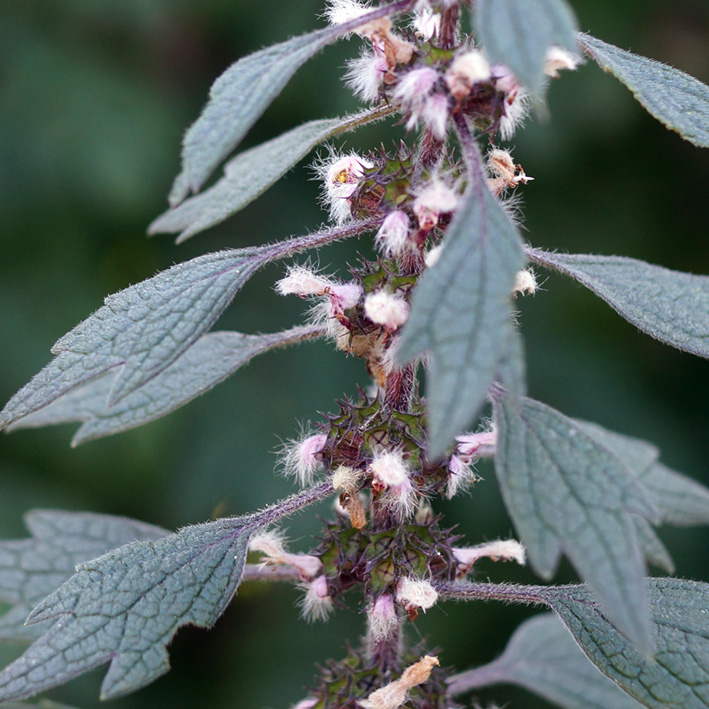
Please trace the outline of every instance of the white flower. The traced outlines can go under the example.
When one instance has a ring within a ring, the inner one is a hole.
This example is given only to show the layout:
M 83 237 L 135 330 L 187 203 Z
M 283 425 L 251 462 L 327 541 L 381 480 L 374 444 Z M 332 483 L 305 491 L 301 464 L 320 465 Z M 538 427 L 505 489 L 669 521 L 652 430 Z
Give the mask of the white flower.
M 560 70 L 574 70 L 578 67 L 582 60 L 579 56 L 559 46 L 552 46 L 548 48 L 545 56 L 544 73 L 553 78 L 558 78 Z
M 345 81 L 354 94 L 365 102 L 372 102 L 378 99 L 382 82 L 389 69 L 385 56 L 376 48 L 373 52 L 363 52 L 359 58 L 351 60 L 347 62 L 348 71 L 345 75 Z
M 378 597 L 374 603 L 370 606 L 367 612 L 368 630 L 368 640 L 375 643 L 385 641 L 394 636 L 399 626 L 399 619 L 398 619 L 393 597 L 389 594 L 385 593 Z
M 458 454 L 467 458 L 476 458 L 494 455 L 495 448 L 497 444 L 497 433 L 494 429 L 473 434 L 465 434 L 456 437 Z
M 392 331 L 397 329 L 402 326 L 408 317 L 409 311 L 409 305 L 405 300 L 384 290 L 380 290 L 366 296 L 364 303 L 364 310 L 365 314 L 371 321 L 384 327 Z
M 305 584 L 305 594 L 301 602 L 303 616 L 307 621 L 322 620 L 326 620 L 333 607 L 333 602 L 331 597 L 329 596 L 326 576 L 320 575 L 312 582 Z
M 386 257 L 397 257 L 412 249 L 415 246 L 409 238 L 410 219 L 405 212 L 398 210 L 394 210 L 387 215 L 377 233 L 375 237 L 375 241 Z
M 412 25 L 416 34 L 421 37 L 424 41 L 428 41 L 434 36 L 438 34 L 440 27 L 440 14 L 436 13 L 429 7 L 423 7 L 422 9 L 415 11 L 415 16 Z
M 319 558 L 311 555 L 288 553 L 285 548 L 285 539 L 281 532 L 270 530 L 255 535 L 249 542 L 249 549 L 253 551 L 260 551 L 264 556 L 261 562 L 265 565 L 277 566 L 285 564 L 294 566 L 303 580 L 309 581 L 322 571 L 322 563 Z
M 289 295 L 293 294 L 302 297 L 325 294 L 330 287 L 335 282 L 330 279 L 319 274 L 313 270 L 305 266 L 297 265 L 288 266 L 286 276 L 278 281 L 275 286 L 276 291 L 281 295 Z
M 292 709 L 313 709 L 317 705 L 319 700 L 314 698 L 307 698 L 302 700 L 295 705 L 293 705 Z
M 515 280 L 513 288 L 513 294 L 533 294 L 537 291 L 538 287 L 535 272 L 530 268 L 518 271 L 515 276 Z
M 376 452 L 369 468 L 373 475 L 373 489 L 383 491 L 382 499 L 388 508 L 401 520 L 411 516 L 416 508 L 416 491 L 411 483 L 410 472 L 403 460 L 403 453 L 399 450 L 390 450 Z
M 345 23 L 358 18 L 372 10 L 356 0 L 329 0 L 327 8 L 325 10 L 324 14 L 330 25 L 337 25 Z
M 327 440 L 327 434 L 316 434 L 304 438 L 298 441 L 292 440 L 285 445 L 282 456 L 282 465 L 285 475 L 296 477 L 302 487 L 312 483 L 315 471 L 322 465 L 321 453 Z
M 337 491 L 340 490 L 351 495 L 356 494 L 360 487 L 361 480 L 363 475 L 362 471 L 341 465 L 335 471 L 332 476 L 333 489 Z
M 477 48 L 456 56 L 445 77 L 446 83 L 453 97 L 459 102 L 469 95 L 473 86 L 479 83 L 488 82 L 491 78 L 491 68 L 483 52 Z
M 407 609 L 420 609 L 425 611 L 431 608 L 436 602 L 438 598 L 438 594 L 434 587 L 427 581 L 414 577 L 405 577 L 400 580 L 397 585 L 396 597 L 398 602 L 402 603 Z
M 500 133 L 503 140 L 510 140 L 517 126 L 521 124 L 528 114 L 530 101 L 529 93 L 517 80 L 509 68 L 500 64 L 492 66 L 492 72 L 497 90 L 506 94 L 503 105 L 504 113 L 500 120 Z
M 515 561 L 521 565 L 526 565 L 526 552 L 524 546 L 514 539 L 498 540 L 491 542 L 482 544 L 467 548 L 453 548 L 452 550 L 454 557 L 462 567 L 462 573 L 467 573 L 474 563 L 481 558 L 490 558 L 496 561 L 500 559 L 506 561 Z
M 410 71 L 402 77 L 392 93 L 393 99 L 400 103 L 402 112 L 410 114 L 406 124 L 406 129 L 410 130 L 414 128 L 422 117 L 426 102 L 438 79 L 438 72 L 431 67 L 422 67 Z
M 315 167 L 318 176 L 323 180 L 323 203 L 328 207 L 330 219 L 337 224 L 342 224 L 350 218 L 352 204 L 350 198 L 354 195 L 366 169 L 373 167 L 373 163 L 353 152 L 345 156 L 339 156 L 333 153 L 328 160 L 323 161 Z
M 439 179 L 434 179 L 420 192 L 413 204 L 413 210 L 419 222 L 420 229 L 428 232 L 436 226 L 441 214 L 451 212 L 457 207 L 458 197 L 454 191 Z
M 433 266 L 438 260 L 443 250 L 443 244 L 439 244 L 432 248 L 425 254 L 424 259 L 425 265 L 429 268 Z
M 449 114 L 448 97 L 442 94 L 435 93 L 425 101 L 421 115 L 424 123 L 431 131 L 435 138 L 442 141 L 446 137 Z

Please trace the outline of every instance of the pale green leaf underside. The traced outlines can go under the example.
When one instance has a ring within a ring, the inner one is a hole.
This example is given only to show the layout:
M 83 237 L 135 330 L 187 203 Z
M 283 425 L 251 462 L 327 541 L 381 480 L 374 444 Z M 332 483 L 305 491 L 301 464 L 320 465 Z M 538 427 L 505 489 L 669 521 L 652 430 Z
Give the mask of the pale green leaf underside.
M 29 624 L 55 620 L 55 624 L 20 657 L 0 673 L 0 702 L 28 697 L 64 683 L 81 674 L 110 662 L 101 690 L 102 698 L 107 699 L 139 689 L 169 670 L 167 647 L 177 630 L 187 624 L 210 628 L 232 599 L 241 578 L 250 537 L 257 531 L 330 494 L 333 486 L 328 482 L 298 494 L 256 514 L 216 521 L 184 528 L 176 533 L 153 540 L 129 543 L 77 567 L 76 573 L 34 609 L 28 619 Z
M 567 556 L 582 578 L 588 582 L 602 601 L 609 617 L 639 646 L 647 649 L 651 648 L 650 627 L 646 607 L 644 554 L 632 520 L 633 512 L 654 519 L 657 511 L 623 462 L 592 438 L 574 421 L 547 406 L 530 399 L 520 399 L 518 407 L 502 399 L 495 401 L 495 418 L 499 438 L 495 463 L 496 471 L 505 503 L 522 542 L 526 545 L 531 565 L 541 576 L 548 579 L 553 575 L 562 552 Z
M 25 641 L 33 640 L 47 630 L 44 624 L 24 626 L 24 622 L 30 611 L 36 604 L 58 588 L 74 573 L 77 565 L 99 556 L 112 549 L 134 541 L 158 539 L 169 534 L 166 530 L 126 518 L 92 513 L 78 513 L 53 510 L 35 510 L 25 514 L 25 524 L 32 535 L 31 539 L 0 541 L 0 600 L 13 604 L 13 608 L 0 619 L 0 638 Z
M 656 652 L 650 659 L 641 653 L 605 619 L 590 592 L 582 587 L 565 589 L 549 587 L 548 600 L 570 630 L 581 647 L 598 668 L 644 705 L 653 709 L 697 709 L 709 706 L 709 584 L 673 578 L 661 578 L 648 580 L 650 613 L 653 620 Z
M 357 234 L 375 224 L 373 219 L 290 239 L 267 246 L 223 251 L 204 255 L 177 265 L 147 280 L 107 297 L 103 306 L 58 341 L 52 350 L 57 356 L 11 399 L 0 414 L 0 429 L 56 400 L 63 395 L 113 369 L 118 368 L 108 399 L 108 406 L 113 406 L 161 372 L 193 345 L 213 324 L 254 272 L 269 262 Z
M 658 461 L 659 451 L 654 445 L 646 441 L 626 436 L 607 430 L 596 424 L 577 420 L 576 423 L 582 427 L 584 431 L 621 460 L 640 483 L 659 513 L 658 522 L 682 526 L 704 525 L 709 524 L 709 489 L 695 481 L 668 468 Z
M 225 165 L 225 176 L 205 191 L 188 199 L 158 217 L 149 227 L 148 234 L 181 232 L 176 241 L 180 243 L 200 232 L 218 224 L 244 207 L 263 193 L 317 145 L 328 138 L 385 115 L 393 110 L 387 107 L 343 118 L 317 120 L 311 121 L 261 145 L 239 154 Z
M 674 563 L 667 549 L 657 535 L 652 526 L 647 520 L 637 515 L 633 515 L 632 520 L 638 539 L 644 554 L 648 562 L 670 574 L 674 573 L 675 569 Z
M 511 316 L 510 300 L 515 274 L 524 263 L 521 239 L 514 224 L 483 183 L 479 180 L 468 189 L 443 241 L 443 249 L 437 262 L 421 277 L 413 295 L 410 315 L 403 329 L 396 356 L 402 363 L 429 351 L 432 357 L 427 382 L 427 396 L 430 420 L 430 455 L 435 458 L 443 453 L 455 435 L 467 428 L 484 402 L 487 390 L 510 344 Z
M 573 11 L 565 0 L 476 0 L 474 22 L 477 32 L 477 37 L 491 62 L 507 65 L 519 80 L 533 92 L 539 91 L 545 81 L 544 70 L 545 54 L 550 46 L 558 45 L 578 54 L 576 36 L 577 24 Z
M 493 599 L 509 602 L 545 604 L 557 613 L 587 656 L 600 670 L 645 706 L 655 709 L 699 709 L 709 707 L 709 584 L 673 578 L 650 579 L 646 581 L 655 651 L 652 655 L 641 652 L 604 616 L 603 609 L 587 586 L 520 586 L 470 582 L 438 584 L 438 591 L 445 597 L 468 600 Z
M 574 278 L 604 300 L 623 317 L 642 331 L 663 342 L 679 349 L 704 357 L 709 357 L 709 277 L 674 271 L 626 257 L 551 253 L 533 249 L 528 254 L 531 260 L 545 267 L 557 270 Z
M 552 614 L 542 614 L 525 621 L 515 632 L 502 655 L 491 663 L 457 675 L 449 679 L 449 691 L 453 695 L 496 684 L 508 683 L 520 686 L 566 709 L 638 709 L 641 705 L 623 691 L 597 669 L 585 656 L 561 621 Z
M 603 70 L 612 74 L 631 90 L 637 100 L 652 116 L 690 142 L 700 147 L 709 147 L 709 87 L 688 74 L 654 60 L 626 51 L 586 34 L 578 34 L 579 43 Z
M 320 336 L 324 333 L 320 326 L 303 326 L 283 332 L 263 335 L 246 335 L 235 332 L 218 332 L 205 335 L 162 372 L 112 406 L 108 407 L 108 399 L 117 375 L 112 371 L 71 391 L 45 407 L 18 420 L 8 427 L 8 431 L 72 422 L 84 422 L 71 441 L 74 445 L 131 429 L 159 418 L 182 406 L 211 389 L 246 364 L 255 356 L 275 348 Z

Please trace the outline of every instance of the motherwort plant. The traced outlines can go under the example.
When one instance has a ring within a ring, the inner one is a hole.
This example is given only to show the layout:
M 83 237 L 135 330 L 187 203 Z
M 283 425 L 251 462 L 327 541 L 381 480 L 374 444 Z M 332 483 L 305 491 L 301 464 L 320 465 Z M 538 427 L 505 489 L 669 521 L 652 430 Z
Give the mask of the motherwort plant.
M 683 73 L 578 32 L 566 0 L 405 0 L 374 6 L 351 0 L 331 0 L 325 11 L 328 26 L 241 58 L 215 82 L 204 110 L 185 136 L 181 170 L 169 196 L 170 208 L 150 226 L 151 233 L 176 232 L 180 242 L 218 223 L 254 199 L 317 146 L 329 140 L 315 166 L 330 222 L 318 231 L 269 244 L 204 254 L 121 291 L 54 345 L 54 359 L 7 404 L 0 417 L 3 429 L 81 421 L 74 443 L 124 431 L 171 412 L 216 385 L 261 352 L 320 337 L 365 362 L 372 381 L 284 449 L 281 466 L 303 490 L 265 510 L 191 526 L 173 533 L 135 521 L 101 515 L 39 511 L 26 517 L 33 538 L 0 544 L 0 597 L 14 606 L 0 621 L 0 636 L 33 640 L 26 652 L 0 673 L 0 701 L 21 700 L 108 663 L 101 696 L 110 698 L 139 689 L 169 670 L 167 646 L 181 625 L 211 626 L 232 600 L 242 579 L 292 582 L 300 587 L 304 617 L 324 620 L 349 598 L 362 614 L 362 634 L 342 660 L 324 660 L 319 676 L 293 698 L 296 708 L 453 709 L 467 692 L 503 681 L 516 683 L 564 707 L 709 707 L 709 585 L 698 581 L 647 577 L 647 561 L 671 573 L 673 562 L 652 528 L 662 523 L 688 525 L 709 523 L 709 490 L 662 465 L 655 446 L 570 417 L 526 395 L 521 327 L 515 318 L 515 300 L 535 293 L 539 270 L 557 270 L 587 287 L 642 331 L 675 348 L 709 357 L 709 277 L 680 273 L 626 257 L 544 252 L 522 239 L 516 196 L 531 179 L 505 145 L 528 115 L 540 111 L 548 82 L 590 58 L 626 85 L 648 112 L 694 145 L 709 147 L 709 88 Z M 204 186 L 299 67 L 328 44 L 355 34 L 361 39 L 360 55 L 350 60 L 344 81 L 367 107 L 352 116 L 311 121 L 228 160 L 222 177 Z M 450 601 L 498 600 L 550 608 L 522 624 L 500 658 L 462 673 L 444 666 L 430 646 L 409 639 L 418 614 Z M 209 330 L 254 271 L 275 260 L 289 260 L 276 293 L 309 301 L 305 322 L 283 332 L 253 335 Z M 438 498 L 455 496 L 476 482 L 475 462 L 490 457 L 518 539 L 464 540 L 434 511 Z M 578 573 L 581 584 L 520 586 L 470 580 L 480 557 L 526 563 L 545 581 L 551 580 L 563 555 Z M 343 279 L 315 269 L 300 254 L 352 237 L 371 240 L 378 257 L 362 261 Z M 335 508 L 310 549 L 290 550 L 280 523 L 289 515 L 329 496 Z M 363 155 L 338 148 L 339 135 L 382 119 L 400 123 L 407 138 L 392 149 L 379 144 Z

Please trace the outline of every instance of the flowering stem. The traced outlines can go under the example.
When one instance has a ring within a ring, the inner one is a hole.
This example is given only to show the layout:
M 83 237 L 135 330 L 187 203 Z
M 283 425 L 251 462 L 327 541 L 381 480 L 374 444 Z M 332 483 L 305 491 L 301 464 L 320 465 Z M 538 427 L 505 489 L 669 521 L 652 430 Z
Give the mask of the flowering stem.
M 367 653 L 371 663 L 379 668 L 383 678 L 385 678 L 400 667 L 403 647 L 403 636 L 400 624 L 384 639 L 370 642 Z
M 449 49 L 456 46 L 459 12 L 459 7 L 457 4 L 452 7 L 441 11 L 441 16 L 439 36 L 439 43 L 442 49 Z
M 410 363 L 399 369 L 395 369 L 388 375 L 385 386 L 385 392 L 384 403 L 387 408 L 406 413 L 410 410 L 411 404 L 415 393 L 417 381 L 416 376 L 416 363 Z

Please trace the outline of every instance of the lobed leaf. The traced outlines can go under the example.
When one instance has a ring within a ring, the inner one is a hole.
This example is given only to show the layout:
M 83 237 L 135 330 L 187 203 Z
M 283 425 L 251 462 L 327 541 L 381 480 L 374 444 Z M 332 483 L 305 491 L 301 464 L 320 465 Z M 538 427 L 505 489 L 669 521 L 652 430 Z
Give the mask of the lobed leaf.
M 709 524 L 709 489 L 693 480 L 668 468 L 661 463 L 657 463 L 649 468 L 641 475 L 640 482 L 656 502 L 663 522 L 679 526 L 686 526 L 705 525 Z
M 644 518 L 634 515 L 632 520 L 636 533 L 644 554 L 648 562 L 662 569 L 669 574 L 674 573 L 675 569 L 674 563 L 668 551 L 655 532 L 651 524 Z
M 576 38 L 577 23 L 573 11 L 565 0 L 478 0 L 475 4 L 474 21 L 479 40 L 492 64 L 499 63 L 508 66 L 519 80 L 535 94 L 541 89 L 545 81 L 544 69 L 545 55 L 550 46 L 556 45 L 578 53 L 578 44 Z
M 672 524 L 678 526 L 688 526 L 709 524 L 709 489 L 695 481 L 666 467 L 657 460 L 659 452 L 655 446 L 645 441 L 615 433 L 589 422 L 576 421 L 586 432 L 620 459 L 636 477 L 659 512 L 659 522 Z
M 409 318 L 403 328 L 396 356 L 403 363 L 430 351 L 432 358 L 427 377 L 427 396 L 430 420 L 429 455 L 434 459 L 442 454 L 455 435 L 466 429 L 484 402 L 488 388 L 511 344 L 512 330 L 510 300 L 515 274 L 524 263 L 521 239 L 515 225 L 488 189 L 479 164 L 479 154 L 476 147 L 471 182 L 446 233 L 441 254 L 435 265 L 424 273 L 414 291 Z
M 709 87 L 688 74 L 657 61 L 626 51 L 586 34 L 579 33 L 578 40 L 586 52 L 603 70 L 612 74 L 631 90 L 635 98 L 653 117 L 688 141 L 699 147 L 709 147 Z
M 692 709 L 709 706 L 709 584 L 673 578 L 662 578 L 648 580 L 650 612 L 653 619 L 656 651 L 650 658 L 639 651 L 609 623 L 587 589 L 581 587 L 562 588 L 548 591 L 548 600 L 572 633 L 583 650 L 598 668 L 644 705 L 654 709 Z
M 204 335 L 168 367 L 141 387 L 126 396 L 113 406 L 106 405 L 117 376 L 112 371 L 73 390 L 43 408 L 20 419 L 8 427 L 8 431 L 77 421 L 84 422 L 71 441 L 74 446 L 84 442 L 132 429 L 166 415 L 211 389 L 250 361 L 253 357 L 269 350 L 324 335 L 321 326 L 304 326 L 278 333 L 259 335 L 247 335 L 236 332 L 221 332 Z
M 168 210 L 154 221 L 148 229 L 148 234 L 181 232 L 175 242 L 180 243 L 196 234 L 218 224 L 250 203 L 264 192 L 323 140 L 390 113 L 393 109 L 386 107 L 343 118 L 317 120 L 311 121 L 261 145 L 239 154 L 225 165 L 225 176 L 207 190 L 186 200 L 177 206 Z
M 268 106 L 282 90 L 300 66 L 330 43 L 369 21 L 407 9 L 411 1 L 401 1 L 377 9 L 347 23 L 314 31 L 258 51 L 239 60 L 230 66 L 212 85 L 208 101 L 201 114 L 185 135 L 182 153 L 182 170 L 176 179 L 169 197 L 170 206 L 174 207 L 185 199 L 190 192 L 198 192 L 217 166 L 238 144 Z
M 552 608 L 566 625 L 585 654 L 598 668 L 643 705 L 655 709 L 701 709 L 709 706 L 709 584 L 674 578 L 647 579 L 647 590 L 655 649 L 652 655 L 639 651 L 608 619 L 590 589 L 585 586 L 521 586 L 478 583 L 447 583 L 438 585 L 437 590 L 444 597 L 460 599 L 494 599 L 508 602 L 544 604 Z
M 169 670 L 167 646 L 178 629 L 187 624 L 210 628 L 232 600 L 240 581 L 250 538 L 254 532 L 330 494 L 333 486 L 326 482 L 258 513 L 187 527 L 174 534 L 157 539 L 130 543 L 79 566 L 75 574 L 33 610 L 27 622 L 32 624 L 56 619 L 55 624 L 20 657 L 0 673 L 0 702 L 32 696 L 109 662 L 110 666 L 102 684 L 102 698 L 107 699 L 125 694 L 148 684 Z
M 55 510 L 33 510 L 25 515 L 25 525 L 32 535 L 32 539 L 0 541 L 0 600 L 13 604 L 13 608 L 0 618 L 0 639 L 32 640 L 47 629 L 41 625 L 24 626 L 24 622 L 33 606 L 55 590 L 73 574 L 77 565 L 99 556 L 112 549 L 134 541 L 158 539 L 170 533 L 158 527 L 122 517 L 90 513 L 78 513 Z
M 590 436 L 574 421 L 545 405 L 523 397 L 516 406 L 501 395 L 493 399 L 498 438 L 495 467 L 505 503 L 522 542 L 526 545 L 531 565 L 543 578 L 548 579 L 553 575 L 562 552 L 567 556 L 582 578 L 588 582 L 603 603 L 607 615 L 631 640 L 646 651 L 652 646 L 644 580 L 645 570 L 643 550 L 633 522 L 633 512 L 655 520 L 657 511 L 629 470 L 620 459 Z
M 104 306 L 59 340 L 52 350 L 58 356 L 13 397 L 0 414 L 0 429 L 56 400 L 63 395 L 119 366 L 108 397 L 108 407 L 113 406 L 168 367 L 209 329 L 255 271 L 269 262 L 357 234 L 376 224 L 377 220 L 367 220 L 266 246 L 222 251 L 201 256 L 168 269 L 147 280 L 107 297 Z
M 647 334 L 671 346 L 704 357 L 709 357 L 709 277 L 673 271 L 628 257 L 548 253 L 533 248 L 528 255 L 532 261 L 570 276 L 584 285 L 604 300 L 623 317 Z
M 547 700 L 567 709 L 638 709 L 641 705 L 600 672 L 586 657 L 563 624 L 553 614 L 542 614 L 525 621 L 514 633 L 502 655 L 492 663 L 455 675 L 449 679 L 449 693 L 454 696 L 476 689 L 502 683 L 518 685 L 543 697 Z

